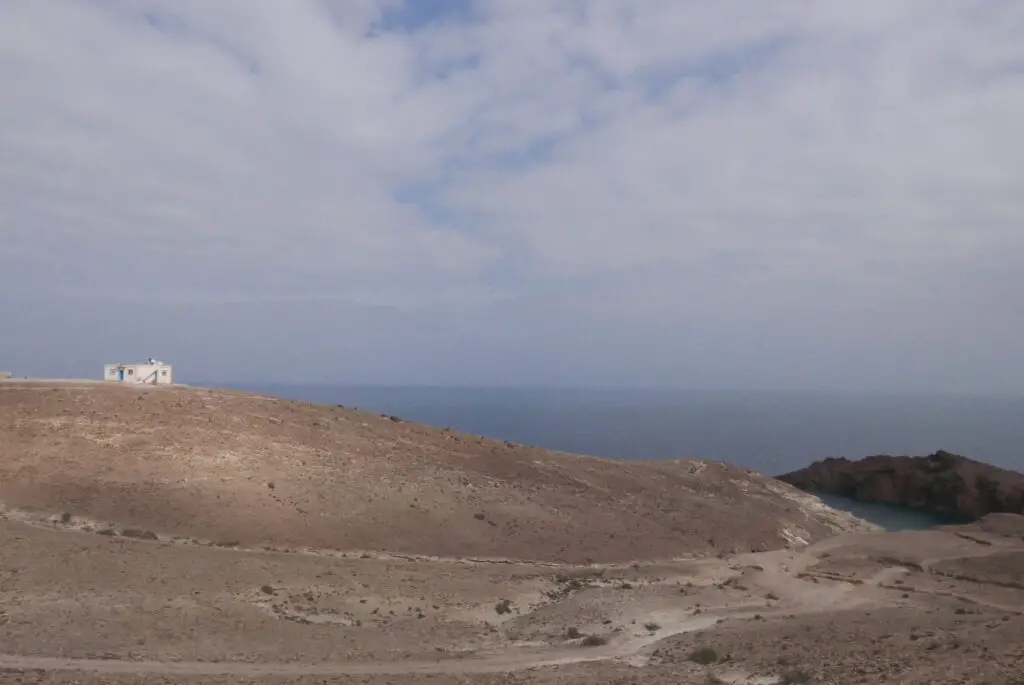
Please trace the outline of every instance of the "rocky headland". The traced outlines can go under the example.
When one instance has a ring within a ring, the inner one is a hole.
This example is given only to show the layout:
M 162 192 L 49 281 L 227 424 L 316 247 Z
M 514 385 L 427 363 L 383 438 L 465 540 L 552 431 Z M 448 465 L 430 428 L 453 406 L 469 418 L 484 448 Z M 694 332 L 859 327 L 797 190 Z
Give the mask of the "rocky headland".
M 939 451 L 931 455 L 919 457 L 878 455 L 855 461 L 844 458 L 830 458 L 816 462 L 805 468 L 779 476 L 780 480 L 809 492 L 844 496 L 858 501 L 890 504 L 968 520 L 975 520 L 992 513 L 1024 513 L 1024 475 L 944 451 Z

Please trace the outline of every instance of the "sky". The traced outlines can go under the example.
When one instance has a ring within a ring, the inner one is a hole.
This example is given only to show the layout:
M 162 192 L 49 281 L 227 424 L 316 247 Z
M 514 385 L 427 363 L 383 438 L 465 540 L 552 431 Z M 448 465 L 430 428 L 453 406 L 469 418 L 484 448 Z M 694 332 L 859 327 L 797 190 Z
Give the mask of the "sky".
M 346 0 L 56 0 L 0 2 L 0 367 L 23 376 L 100 377 L 103 362 L 155 357 L 174 363 L 178 378 L 186 381 L 827 389 L 1024 394 L 1024 4 L 1017 0 L 940 1 L 930 0 Z

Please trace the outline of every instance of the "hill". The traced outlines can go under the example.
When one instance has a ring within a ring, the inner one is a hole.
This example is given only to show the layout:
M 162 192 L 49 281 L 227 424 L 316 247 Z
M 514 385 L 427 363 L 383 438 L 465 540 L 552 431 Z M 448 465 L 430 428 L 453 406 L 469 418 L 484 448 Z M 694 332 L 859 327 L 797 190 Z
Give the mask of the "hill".
M 349 408 L 315 405 L 239 392 L 185 387 L 136 387 L 95 382 L 0 381 L 0 504 L 29 516 L 55 516 L 184 537 L 228 545 L 269 545 L 446 557 L 493 557 L 569 562 L 616 562 L 708 553 L 770 549 L 868 527 L 785 484 L 744 469 L 698 460 L 626 462 L 560 453 L 428 427 Z
M 803 469 L 780 476 L 781 480 L 807 491 L 840 495 L 863 501 L 891 504 L 972 520 L 994 513 L 1024 514 L 1024 475 L 940 450 L 932 455 L 920 457 L 877 455 L 854 461 L 843 458 L 832 458 L 817 462 Z

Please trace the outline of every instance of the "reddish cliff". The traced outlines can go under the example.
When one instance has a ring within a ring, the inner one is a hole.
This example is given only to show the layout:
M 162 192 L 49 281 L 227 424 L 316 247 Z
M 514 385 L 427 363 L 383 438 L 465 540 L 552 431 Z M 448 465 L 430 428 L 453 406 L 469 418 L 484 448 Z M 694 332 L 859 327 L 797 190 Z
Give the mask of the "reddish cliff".
M 860 501 L 886 503 L 975 520 L 990 513 L 1024 513 L 1024 475 L 942 451 L 925 457 L 889 456 L 885 455 L 871 456 L 854 462 L 845 458 L 830 458 L 815 463 L 806 468 L 779 476 L 780 480 L 807 491 L 845 496 Z

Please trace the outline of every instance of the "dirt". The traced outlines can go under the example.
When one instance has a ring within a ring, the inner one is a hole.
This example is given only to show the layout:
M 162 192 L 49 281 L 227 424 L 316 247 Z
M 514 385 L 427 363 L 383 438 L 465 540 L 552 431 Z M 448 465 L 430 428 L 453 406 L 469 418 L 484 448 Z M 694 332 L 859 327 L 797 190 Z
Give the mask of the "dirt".
M 344 557 L 185 545 L 45 528 L 5 519 L 0 522 L 0 646 L 0 682 L 165 682 L 259 682 L 702 683 L 712 674 L 725 682 L 779 682 L 781 677 L 803 674 L 816 683 L 1013 683 L 1024 675 L 1024 646 L 1017 637 L 1024 628 L 1024 590 L 946 576 L 937 570 L 964 552 L 963 539 L 951 532 L 908 533 L 899 538 L 902 558 L 893 558 L 891 534 L 842 536 L 803 548 L 683 561 L 591 567 L 410 560 L 372 556 Z M 981 545 L 983 555 L 966 558 L 987 568 L 1018 561 L 1008 551 Z M 694 663 L 694 654 L 702 648 L 714 651 L 714 663 Z M 583 646 L 590 635 L 603 644 Z
M 745 469 L 700 460 L 620 461 L 560 453 L 429 427 L 353 409 L 309 404 L 238 392 L 181 387 L 127 386 L 117 383 L 5 382 L 0 382 L 0 498 L 9 508 L 43 516 L 70 516 L 74 522 L 116 530 L 133 529 L 227 545 L 297 547 L 350 551 L 375 550 L 430 557 L 486 557 L 574 563 L 615 562 L 778 548 L 868 526 L 787 485 Z
M 157 441 L 167 465 L 133 448 L 115 448 L 106 467 L 95 462 L 101 452 L 68 452 L 69 435 L 51 439 L 31 422 L 54 415 L 117 423 L 76 385 L 62 398 L 80 405 L 15 405 L 7 395 L 1 452 L 4 494 L 52 493 L 35 508 L 6 498 L 0 512 L 0 683 L 61 685 L 163 684 L 395 684 L 684 685 L 688 683 L 861 683 L 1018 685 L 1024 681 L 1024 591 L 1017 582 L 1024 553 L 1024 517 L 1000 517 L 969 526 L 905 533 L 857 532 L 857 527 L 803 541 L 788 519 L 774 549 L 749 551 L 728 536 L 740 526 L 768 529 L 771 522 L 746 519 L 774 513 L 756 475 L 739 479 L 756 503 L 713 534 L 724 548 L 670 548 L 621 560 L 620 555 L 649 549 L 641 543 L 625 544 L 589 564 L 557 556 L 578 528 L 548 529 L 559 538 L 530 559 L 525 537 L 482 549 L 476 539 L 452 529 L 448 547 L 390 545 L 383 534 L 361 547 L 315 547 L 315 534 L 303 530 L 303 546 L 275 537 L 267 516 L 278 510 L 262 506 L 244 484 L 276 468 L 277 480 L 319 487 L 283 467 L 283 452 L 260 452 L 261 459 L 240 459 L 239 494 L 232 500 L 261 532 L 253 538 L 200 535 L 220 525 L 206 519 L 229 515 L 229 506 L 211 496 L 214 470 L 197 453 L 219 443 L 189 443 L 196 454 L 184 460 L 185 447 L 166 436 Z M 138 512 L 149 511 L 145 498 L 163 478 L 182 473 L 198 485 L 207 507 L 161 527 Z M 720 499 L 742 502 L 717 476 L 742 472 L 701 462 L 680 462 L 683 471 L 701 463 L 688 492 L 691 529 L 718 524 L 713 506 L 706 522 L 695 507 Z M 314 416 L 342 413 L 339 422 L 360 420 L 407 452 L 394 460 L 398 472 L 417 478 L 405 461 L 429 451 L 395 439 L 393 431 L 421 431 L 432 439 L 445 434 L 350 410 L 314 407 Z M 100 518 L 98 499 L 80 499 L 73 515 L 63 496 L 117 483 L 134 506 Z M 117 419 L 135 421 L 135 402 L 175 402 L 208 397 L 202 390 L 133 391 Z M 605 462 L 514 447 L 594 483 Z M 638 481 L 610 495 L 581 495 L 579 506 L 612 506 L 645 476 L 676 473 L 642 464 L 621 473 Z M 528 496 L 505 481 L 491 489 L 520 503 L 543 497 L 541 484 L 523 476 Z M 813 500 L 791 500 L 784 489 L 778 511 L 802 505 L 815 520 L 828 520 L 829 512 Z M 28 393 L 53 394 L 52 386 L 39 384 L 17 389 L 23 403 Z M 84 446 L 98 434 L 77 427 L 75 445 Z M 368 477 L 364 487 L 389 497 L 381 482 Z M 31 449 L 32 460 L 9 450 L 14 444 Z M 338 498 L 351 504 L 355 487 L 341 490 Z M 173 420 L 154 413 L 139 425 Z M 32 487 L 37 478 L 65 489 Z M 348 526 L 340 515 L 320 525 Z M 389 480 L 397 500 L 405 483 Z M 218 414 L 193 421 L 229 422 Z M 396 505 L 392 517 L 404 518 L 406 507 Z M 317 513 L 336 515 L 327 503 Z

